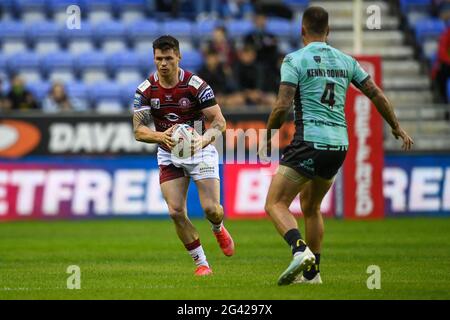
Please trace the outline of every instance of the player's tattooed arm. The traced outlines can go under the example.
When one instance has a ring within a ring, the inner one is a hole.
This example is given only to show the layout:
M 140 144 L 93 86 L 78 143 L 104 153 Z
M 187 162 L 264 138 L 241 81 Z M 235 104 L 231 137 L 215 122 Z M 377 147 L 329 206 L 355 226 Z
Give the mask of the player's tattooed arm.
M 135 139 L 138 141 L 149 143 L 161 143 L 166 145 L 170 147 L 170 148 L 174 146 L 171 136 L 174 127 L 170 128 L 164 132 L 158 132 L 150 129 L 148 126 L 151 122 L 151 116 L 149 110 L 142 110 L 134 112 L 133 117 L 133 127 Z
M 266 138 L 261 141 L 258 153 L 262 159 L 267 159 L 268 155 L 270 152 L 271 148 L 272 130 L 280 128 L 285 121 L 291 109 L 297 88 L 296 86 L 289 84 L 281 83 L 280 85 L 276 102 L 267 122 L 266 128 L 267 128 Z
M 149 111 L 147 110 L 141 110 L 143 111 L 138 111 L 134 112 L 133 119 L 133 128 L 135 133 L 139 131 L 137 130 L 141 128 L 139 127 L 146 127 L 150 124 L 151 120 L 151 116 Z
M 211 122 L 210 128 L 204 133 L 203 138 L 202 147 L 204 147 L 218 139 L 226 129 L 226 121 L 221 111 L 220 107 L 217 104 L 211 107 L 203 109 L 202 112 L 204 114 L 208 121 L 212 121 Z
M 279 91 L 275 105 L 269 117 L 267 124 L 268 136 L 269 141 L 271 136 L 269 132 L 273 129 L 279 129 L 282 125 L 286 119 L 288 115 L 293 104 L 295 93 L 297 89 L 295 86 L 281 83 L 279 87 Z
M 360 88 L 363 93 L 374 103 L 378 111 L 393 129 L 399 127 L 399 123 L 397 118 L 394 112 L 392 104 L 390 102 L 380 88 L 374 83 L 372 79 L 368 79 Z
M 413 142 L 412 138 L 401 128 L 398 120 L 395 114 L 393 107 L 391 103 L 380 88 L 374 83 L 372 79 L 368 79 L 360 88 L 360 89 L 374 104 L 378 111 L 384 119 L 390 126 L 392 130 L 392 133 L 396 139 L 400 138 L 404 141 L 402 147 L 405 151 L 411 149 Z

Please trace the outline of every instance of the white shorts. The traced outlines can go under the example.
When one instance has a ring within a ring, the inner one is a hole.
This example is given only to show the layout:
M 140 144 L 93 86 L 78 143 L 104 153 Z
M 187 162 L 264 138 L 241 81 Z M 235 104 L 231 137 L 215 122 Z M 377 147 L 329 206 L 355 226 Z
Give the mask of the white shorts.
M 158 164 L 161 172 L 160 177 L 160 183 L 162 183 L 181 176 L 190 176 L 194 181 L 204 179 L 209 179 L 211 178 L 220 179 L 219 170 L 219 157 L 216 148 L 210 144 L 198 152 L 192 157 L 184 159 L 178 158 L 174 156 L 169 152 L 159 147 L 157 155 Z

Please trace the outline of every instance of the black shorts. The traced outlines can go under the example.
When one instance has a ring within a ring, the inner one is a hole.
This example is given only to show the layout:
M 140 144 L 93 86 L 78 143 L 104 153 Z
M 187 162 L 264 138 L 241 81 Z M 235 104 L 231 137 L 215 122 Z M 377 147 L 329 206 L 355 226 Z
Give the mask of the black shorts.
M 303 141 L 294 140 L 291 144 L 287 146 L 282 155 L 280 162 L 281 165 L 287 166 L 295 170 L 306 177 L 311 179 L 317 176 L 328 180 L 334 177 L 343 163 L 347 152 L 348 146 L 334 146 Z

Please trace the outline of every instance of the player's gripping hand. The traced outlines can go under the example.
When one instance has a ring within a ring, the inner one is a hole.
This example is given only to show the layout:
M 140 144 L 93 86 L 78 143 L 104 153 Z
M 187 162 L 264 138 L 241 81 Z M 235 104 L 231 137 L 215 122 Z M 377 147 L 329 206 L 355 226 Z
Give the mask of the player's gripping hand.
M 198 136 L 200 137 L 193 138 L 191 142 L 191 156 L 192 156 L 197 152 L 207 146 L 210 142 L 208 139 L 203 136 Z
M 174 125 L 162 133 L 161 138 L 161 143 L 167 146 L 171 150 L 176 145 L 174 141 L 172 139 L 172 134 L 173 132 L 176 127 L 176 125 Z
M 411 149 L 414 142 L 412 138 L 400 127 L 398 127 L 391 130 L 394 137 L 398 140 L 400 138 L 403 140 L 402 149 L 406 151 Z

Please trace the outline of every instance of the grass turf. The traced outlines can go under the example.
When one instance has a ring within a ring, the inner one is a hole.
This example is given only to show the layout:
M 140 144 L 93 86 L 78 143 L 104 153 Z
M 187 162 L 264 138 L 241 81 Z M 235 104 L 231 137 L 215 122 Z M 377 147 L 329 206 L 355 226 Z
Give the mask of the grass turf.
M 321 261 L 321 273 L 324 284 L 320 286 L 304 285 L 276 286 L 277 278 L 290 262 L 289 248 L 268 220 L 254 221 L 227 221 L 226 224 L 236 243 L 236 255 L 230 258 L 223 256 L 210 230 L 207 221 L 194 219 L 214 275 L 206 278 L 193 277 L 194 268 L 191 259 L 176 236 L 170 220 L 116 220 L 94 221 L 20 222 L 0 224 L 0 299 L 238 299 L 409 299 L 450 299 L 450 218 L 404 218 L 379 221 L 355 221 L 325 220 L 326 231 Z M 67 275 L 66 270 L 69 265 L 78 265 L 81 269 L 81 290 L 68 290 L 66 286 Z M 381 290 L 369 290 L 365 284 L 369 276 L 366 272 L 368 265 L 378 265 L 381 269 Z

